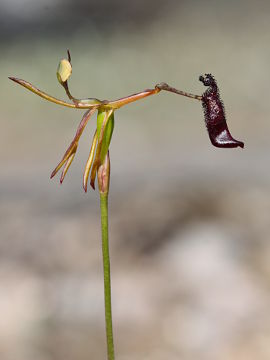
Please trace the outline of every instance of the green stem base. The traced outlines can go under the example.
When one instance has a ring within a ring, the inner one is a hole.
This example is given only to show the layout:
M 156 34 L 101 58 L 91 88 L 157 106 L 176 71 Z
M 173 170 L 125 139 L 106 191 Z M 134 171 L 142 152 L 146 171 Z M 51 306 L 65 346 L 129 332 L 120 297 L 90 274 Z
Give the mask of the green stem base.
M 102 240 L 103 265 L 104 277 L 104 289 L 105 311 L 106 330 L 107 348 L 108 360 L 114 360 L 114 351 L 113 332 L 112 321 L 111 298 L 111 291 L 110 268 L 109 243 L 108 238 L 108 193 L 100 193 L 100 202 L 101 218 Z

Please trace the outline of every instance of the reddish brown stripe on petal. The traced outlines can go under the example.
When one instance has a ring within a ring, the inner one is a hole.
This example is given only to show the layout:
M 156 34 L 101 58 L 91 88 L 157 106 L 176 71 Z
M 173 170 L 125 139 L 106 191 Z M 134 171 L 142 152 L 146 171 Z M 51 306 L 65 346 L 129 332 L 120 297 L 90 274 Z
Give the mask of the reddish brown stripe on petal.
M 78 145 L 79 140 L 86 125 L 92 114 L 95 112 L 96 108 L 92 108 L 94 109 L 87 110 L 83 116 L 83 117 L 78 127 L 74 138 L 65 153 L 62 159 L 53 171 L 50 177 L 51 178 L 53 178 L 60 169 L 72 155 L 76 153 Z
M 97 138 L 97 130 L 94 135 L 90 151 L 89 155 L 85 168 L 83 179 L 83 187 L 85 191 L 86 193 L 87 191 L 87 184 L 90 170 L 93 163 L 95 151 L 96 150 Z
M 75 153 L 73 153 L 68 159 L 66 162 L 62 172 L 60 180 L 60 183 L 61 185 L 69 168 L 75 156 Z

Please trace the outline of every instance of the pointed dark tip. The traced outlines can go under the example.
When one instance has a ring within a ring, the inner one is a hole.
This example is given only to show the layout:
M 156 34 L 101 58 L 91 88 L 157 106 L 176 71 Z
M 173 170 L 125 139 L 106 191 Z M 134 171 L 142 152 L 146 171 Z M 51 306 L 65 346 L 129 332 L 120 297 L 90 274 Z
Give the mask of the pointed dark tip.
M 8 78 L 16 83 L 25 87 L 28 87 L 26 86 L 27 82 L 25 80 L 10 76 Z
M 83 188 L 85 192 L 86 194 L 87 192 L 87 184 L 84 186 L 83 184 Z
M 243 142 L 239 142 L 239 148 L 240 146 L 243 150 L 244 148 L 244 143 Z
M 91 181 L 91 183 L 90 184 L 94 191 L 95 189 L 95 183 Z
M 65 177 L 64 171 L 63 169 L 60 179 L 60 183 L 62 186 L 63 181 Z
M 70 51 L 71 50 L 67 49 L 68 60 L 71 64 L 71 56 Z

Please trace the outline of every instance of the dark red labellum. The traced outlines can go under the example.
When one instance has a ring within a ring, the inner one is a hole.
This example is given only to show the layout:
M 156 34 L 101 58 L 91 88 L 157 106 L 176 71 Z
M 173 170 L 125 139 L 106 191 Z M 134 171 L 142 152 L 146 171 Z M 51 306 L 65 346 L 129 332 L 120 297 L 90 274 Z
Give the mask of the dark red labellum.
M 198 80 L 202 81 L 205 86 L 208 86 L 208 89 L 203 93 L 202 98 L 202 103 L 204 111 L 205 121 L 209 136 L 211 142 L 214 146 L 222 148 L 227 148 L 244 147 L 244 143 L 240 141 L 234 139 L 231 135 L 226 122 L 225 112 L 223 104 L 220 98 L 217 84 L 214 78 L 211 74 L 205 74 L 205 76 L 200 76 Z

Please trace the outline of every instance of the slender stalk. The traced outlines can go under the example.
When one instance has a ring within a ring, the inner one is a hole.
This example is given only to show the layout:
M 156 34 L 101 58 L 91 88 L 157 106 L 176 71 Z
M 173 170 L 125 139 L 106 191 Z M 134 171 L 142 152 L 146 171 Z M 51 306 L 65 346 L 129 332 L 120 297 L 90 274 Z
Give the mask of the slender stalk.
M 101 218 L 102 240 L 103 263 L 104 279 L 104 290 L 105 310 L 106 332 L 107 346 L 107 350 L 108 360 L 114 360 L 114 350 L 113 333 L 112 322 L 111 299 L 111 291 L 110 268 L 109 243 L 108 238 L 108 192 L 104 193 L 100 192 L 100 202 Z
M 179 95 L 185 96 L 187 97 L 201 101 L 202 100 L 202 96 L 189 93 L 185 92 L 186 91 L 179 90 L 170 86 L 166 83 L 161 83 L 156 85 L 156 88 L 160 88 L 158 89 L 163 90 L 178 94 Z

